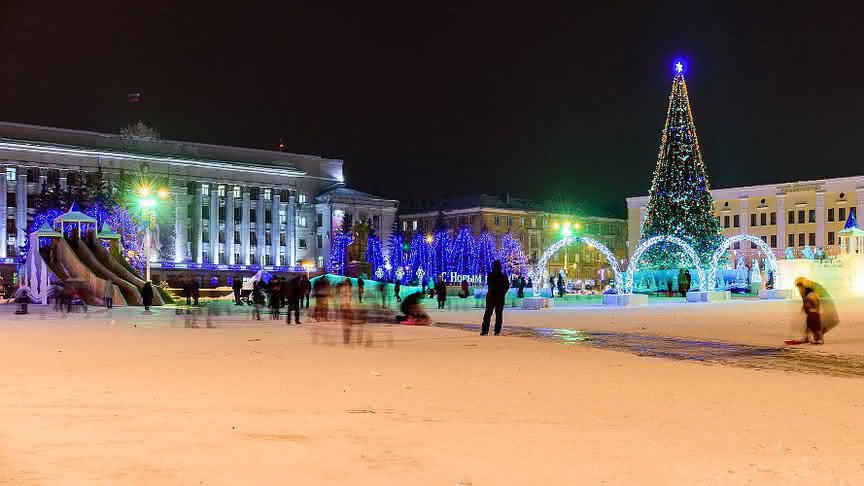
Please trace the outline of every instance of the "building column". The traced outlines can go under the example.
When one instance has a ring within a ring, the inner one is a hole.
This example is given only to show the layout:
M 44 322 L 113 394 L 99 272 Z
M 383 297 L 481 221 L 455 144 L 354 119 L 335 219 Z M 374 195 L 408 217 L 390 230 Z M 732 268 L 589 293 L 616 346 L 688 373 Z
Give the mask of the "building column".
M 202 210 L 203 206 L 202 195 L 202 188 L 200 183 L 195 183 L 195 191 L 193 203 L 192 228 L 193 232 L 192 237 L 194 261 L 200 265 L 203 261 L 203 249 L 202 226 Z
M 5 169 L 0 168 L 0 195 L 0 258 L 7 258 L 7 243 L 8 239 L 7 234 L 7 183 Z
M 817 191 L 816 194 L 816 247 L 823 248 L 824 250 L 826 240 L 825 227 L 825 207 L 824 203 L 825 193 L 824 191 Z
M 235 205 L 233 185 L 226 187 L 225 212 L 225 248 L 226 262 L 230 265 L 236 265 L 234 247 L 234 219 Z
M 776 194 L 776 201 L 777 225 L 777 249 L 778 253 L 783 254 L 787 245 L 786 226 L 787 216 L 785 208 L 785 194 Z
M 281 218 L 280 217 L 281 196 L 275 188 L 272 195 L 271 216 L 271 228 L 270 232 L 271 236 L 271 250 L 272 260 L 274 265 L 284 265 L 284 263 L 279 260 Z
M 747 197 L 739 197 L 739 212 L 740 234 L 748 234 L 750 217 L 749 212 L 749 203 Z
M 241 260 L 244 265 L 250 265 L 250 213 L 251 205 L 249 189 L 245 187 L 242 190 L 241 223 L 240 229 L 241 235 Z
M 316 244 L 315 249 L 316 261 L 318 256 L 323 256 L 323 263 L 322 268 L 326 269 L 329 263 L 330 252 L 331 248 L 332 234 L 332 219 L 333 209 L 330 204 L 320 206 L 320 210 L 322 214 L 322 236 L 323 242 L 322 247 L 319 251 Z M 317 267 L 317 260 L 315 264 Z
M 256 236 L 257 240 L 255 256 L 255 261 L 254 263 L 262 266 L 266 264 L 262 262 L 265 254 L 266 243 L 265 220 L 265 208 L 264 193 L 263 189 L 259 189 L 258 196 L 256 203 Z
M 13 254 L 18 255 L 17 249 L 25 244 L 27 227 L 27 176 L 26 171 L 19 170 L 17 175 L 16 188 L 16 224 L 17 228 L 16 239 L 16 250 Z
M 188 229 L 187 227 L 188 215 L 187 188 L 185 184 L 174 188 L 175 220 L 175 262 L 185 262 L 189 256 L 188 253 Z
M 293 267 L 297 265 L 296 245 L 296 197 L 294 193 L 289 194 L 288 203 L 286 209 L 286 226 L 285 231 L 286 253 L 286 265 Z
M 219 261 L 218 254 L 218 247 L 219 243 L 218 239 L 219 231 L 219 226 L 218 213 L 219 205 L 218 186 L 213 184 L 210 188 L 209 223 L 209 261 L 214 264 L 223 263 Z
M 856 219 L 861 218 L 864 213 L 864 188 L 856 188 Z

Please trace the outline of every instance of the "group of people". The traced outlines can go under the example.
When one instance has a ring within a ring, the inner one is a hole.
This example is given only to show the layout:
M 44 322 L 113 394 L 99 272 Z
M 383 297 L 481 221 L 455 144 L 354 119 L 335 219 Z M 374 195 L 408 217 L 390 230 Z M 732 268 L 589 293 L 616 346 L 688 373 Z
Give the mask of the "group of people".
M 183 277 L 180 282 L 181 290 L 181 294 L 186 300 L 186 305 L 192 305 L 199 306 L 200 286 L 198 278 L 187 278 Z
M 286 324 L 290 324 L 293 313 L 295 324 L 300 324 L 300 309 L 304 302 L 307 309 L 309 304 L 309 295 L 311 291 L 311 284 L 305 275 L 299 278 L 295 277 L 289 280 L 284 277 L 273 277 L 267 283 L 262 279 L 254 283 L 250 299 L 254 307 L 253 317 L 260 320 L 262 310 L 265 306 L 269 307 L 271 319 L 281 319 L 281 308 L 287 307 Z M 235 305 L 242 305 L 242 282 L 236 278 L 233 286 Z

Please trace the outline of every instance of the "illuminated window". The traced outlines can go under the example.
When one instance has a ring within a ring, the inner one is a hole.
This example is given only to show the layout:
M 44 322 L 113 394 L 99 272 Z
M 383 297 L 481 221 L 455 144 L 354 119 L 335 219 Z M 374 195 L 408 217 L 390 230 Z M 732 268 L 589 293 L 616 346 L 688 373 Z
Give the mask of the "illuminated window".
M 268 188 L 265 188 L 264 193 L 264 200 L 266 201 L 270 201 L 272 198 L 272 189 Z
M 297 219 L 297 226 L 300 227 L 305 228 L 307 225 L 307 220 L 305 216 L 298 216 Z
M 417 231 L 418 227 L 418 222 L 417 220 L 413 220 L 412 223 L 412 231 Z
M 219 185 L 217 188 L 219 198 L 220 197 L 225 197 L 226 193 L 226 189 L 224 185 Z
M 209 196 L 209 185 L 207 184 L 202 184 L 201 187 L 202 196 Z
M 6 169 L 6 173 L 7 181 L 10 182 L 15 182 L 17 179 L 17 169 L 13 167 L 10 167 Z
M 241 196 L 241 188 L 238 186 L 234 186 L 233 189 L 233 194 L 234 198 L 240 198 Z
M 308 198 L 307 194 L 303 193 L 298 193 L 297 196 L 297 202 L 301 204 L 303 204 L 307 203 L 308 199 Z

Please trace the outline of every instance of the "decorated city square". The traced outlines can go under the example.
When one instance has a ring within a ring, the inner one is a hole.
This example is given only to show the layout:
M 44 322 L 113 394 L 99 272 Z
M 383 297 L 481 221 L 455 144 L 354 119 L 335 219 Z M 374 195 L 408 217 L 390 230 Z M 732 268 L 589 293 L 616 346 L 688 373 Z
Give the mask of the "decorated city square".
M 1 408 L 10 418 L 0 435 L 10 440 L 9 467 L 14 484 L 126 484 L 345 484 L 432 484 L 856 484 L 847 478 L 863 477 L 860 379 L 864 378 L 864 232 L 856 219 L 864 206 L 864 176 L 713 189 L 697 134 L 685 58 L 671 63 L 671 90 L 655 96 L 666 109 L 657 152 L 644 155 L 655 171 L 640 194 L 626 199 L 626 219 L 583 201 L 525 199 L 506 192 L 409 200 L 355 189 L 339 159 L 277 150 L 169 140 L 140 120 L 114 134 L 0 122 L 0 274 L 3 290 L 0 361 L 10 378 Z M 810 410 L 813 396 L 827 404 Z

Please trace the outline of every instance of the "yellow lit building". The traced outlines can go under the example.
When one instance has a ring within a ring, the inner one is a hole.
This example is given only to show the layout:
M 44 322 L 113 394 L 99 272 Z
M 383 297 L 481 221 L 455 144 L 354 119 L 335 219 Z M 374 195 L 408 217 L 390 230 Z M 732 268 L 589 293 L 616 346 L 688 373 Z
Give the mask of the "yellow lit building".
M 749 234 L 761 238 L 773 249 L 778 258 L 784 258 L 786 248 L 791 247 L 798 257 L 805 246 L 822 248 L 829 255 L 838 253 L 838 234 L 843 228 L 850 211 L 854 210 L 858 216 L 864 208 L 864 176 L 851 177 L 718 189 L 711 190 L 714 201 L 714 213 L 720 222 L 724 235 Z M 640 239 L 641 227 L 645 219 L 648 196 L 627 198 L 628 220 L 628 254 L 632 254 Z M 758 256 L 754 243 L 745 242 L 732 248 L 742 252 L 742 256 Z

